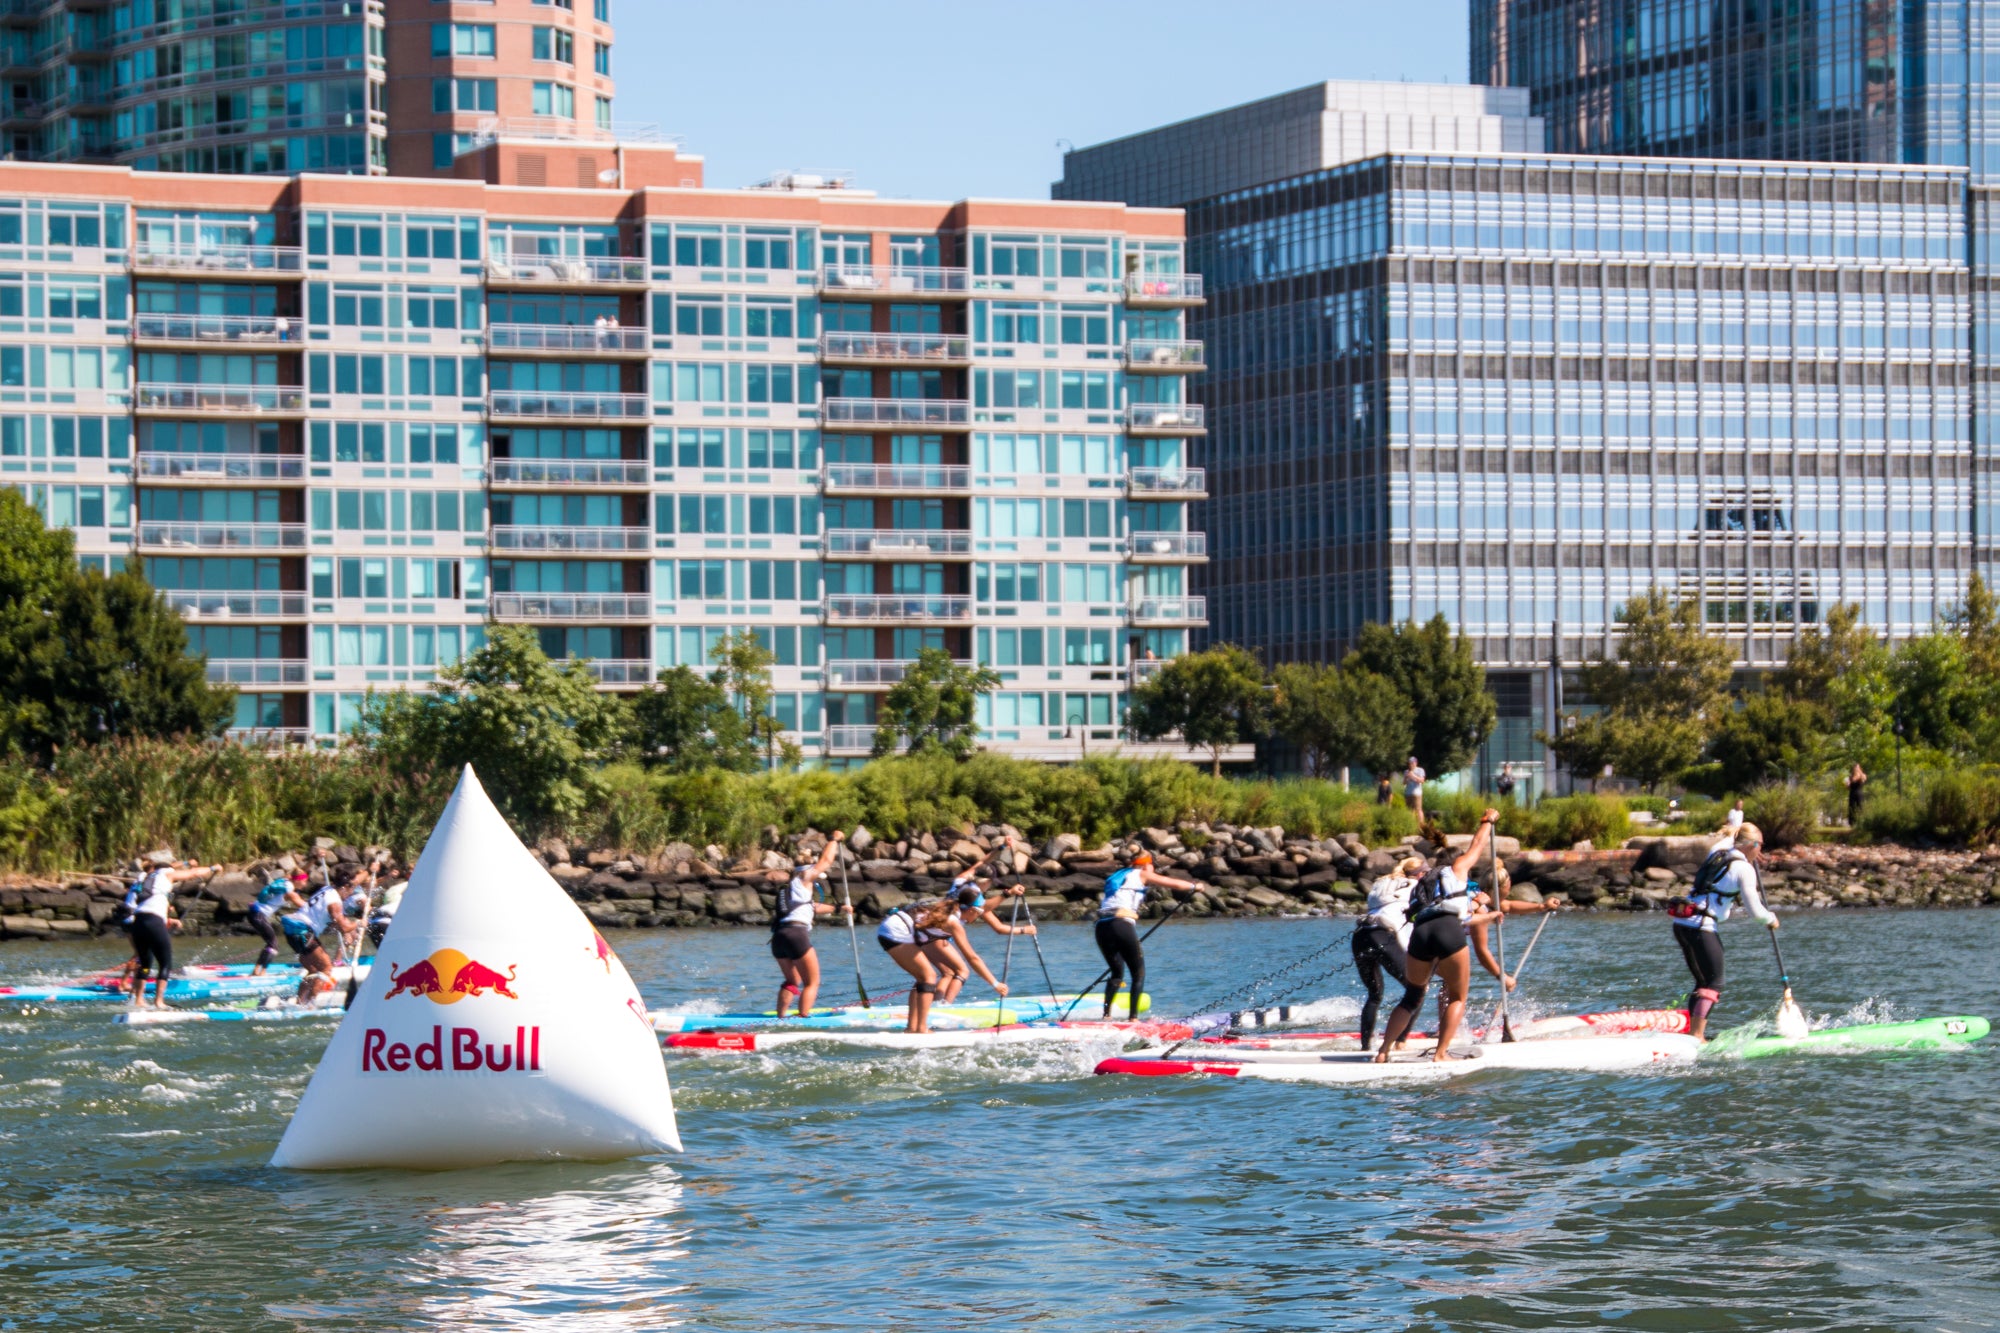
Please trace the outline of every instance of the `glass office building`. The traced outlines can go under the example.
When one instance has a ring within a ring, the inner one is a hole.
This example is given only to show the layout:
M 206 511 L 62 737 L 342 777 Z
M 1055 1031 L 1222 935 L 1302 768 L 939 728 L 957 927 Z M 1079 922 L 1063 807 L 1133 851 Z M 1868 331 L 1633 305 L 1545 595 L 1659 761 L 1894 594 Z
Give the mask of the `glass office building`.
M 1003 679 L 979 718 L 990 745 L 1017 755 L 1060 759 L 1117 739 L 1131 680 L 1183 649 L 1204 608 L 1186 582 L 1206 547 L 1187 515 L 1203 484 L 1185 454 L 1202 421 L 1184 391 L 1203 354 L 1184 328 L 1201 286 L 1184 272 L 1181 214 L 1104 204 L 888 201 L 849 189 L 525 189 L 473 180 L 189 177 L 120 168 L 0 163 L 0 483 L 18 487 L 102 569 L 136 557 L 187 622 L 213 680 L 237 684 L 240 734 L 329 741 L 356 723 L 367 690 L 419 687 L 503 622 L 533 626 L 550 653 L 587 656 L 608 688 L 637 686 L 676 663 L 703 668 L 725 632 L 753 630 L 776 655 L 777 716 L 814 759 L 840 764 L 869 752 L 878 701 L 924 646 L 992 665 Z M 502 168 L 547 146 L 499 143 L 483 151 Z M 668 182 L 695 164 L 653 163 Z

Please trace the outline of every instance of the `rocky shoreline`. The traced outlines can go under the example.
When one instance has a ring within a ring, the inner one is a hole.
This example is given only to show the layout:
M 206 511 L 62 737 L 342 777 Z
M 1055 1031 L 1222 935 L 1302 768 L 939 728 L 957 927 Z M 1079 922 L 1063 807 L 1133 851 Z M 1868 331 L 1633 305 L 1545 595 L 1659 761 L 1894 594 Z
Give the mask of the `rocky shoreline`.
M 1032 846 L 1012 827 L 986 825 L 952 834 L 885 842 L 860 829 L 842 850 L 831 884 L 837 902 L 843 872 L 859 918 L 871 922 L 909 901 L 943 892 L 953 875 L 999 846 L 995 864 L 1000 884 L 1025 886 L 1025 905 L 1039 921 L 1076 921 L 1093 917 L 1103 880 L 1131 850 L 1150 849 L 1163 872 L 1201 884 L 1181 914 L 1214 917 L 1352 914 L 1360 909 L 1369 883 L 1406 855 L 1435 850 L 1417 838 L 1372 849 L 1350 834 L 1322 839 L 1288 836 L 1283 829 L 1191 824 L 1150 829 L 1093 849 L 1071 834 Z M 723 848 L 674 844 L 646 856 L 542 842 L 536 853 L 591 920 L 603 928 L 766 926 L 794 858 L 808 859 L 824 847 L 824 835 L 812 830 L 788 837 L 765 829 L 769 850 L 733 859 Z M 2000 904 L 2000 847 L 1964 850 L 1818 844 L 1770 854 L 1762 878 L 1771 904 L 1793 908 L 1961 906 Z M 1558 894 L 1577 907 L 1600 910 L 1657 911 L 1688 886 L 1711 839 L 1699 836 L 1632 837 L 1620 849 L 1522 850 L 1512 838 L 1496 840 L 1519 899 Z M 104 932 L 131 877 L 77 873 L 45 878 L 0 875 L 0 939 L 87 938 Z M 185 935 L 250 934 L 247 907 L 270 872 L 309 863 L 353 863 L 372 858 L 380 849 L 337 846 L 322 838 L 311 852 L 236 866 L 175 896 Z

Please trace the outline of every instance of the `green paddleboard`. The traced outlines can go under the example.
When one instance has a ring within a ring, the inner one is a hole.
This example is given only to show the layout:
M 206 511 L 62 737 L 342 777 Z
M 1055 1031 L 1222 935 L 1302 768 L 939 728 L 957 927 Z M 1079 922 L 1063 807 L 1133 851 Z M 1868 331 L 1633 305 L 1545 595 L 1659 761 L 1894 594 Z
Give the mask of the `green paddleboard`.
M 1949 1016 L 1894 1023 L 1869 1024 L 1820 1030 L 1795 1038 L 1767 1035 L 1751 1037 L 1746 1033 L 1732 1041 L 1732 1033 L 1721 1033 L 1709 1049 L 1714 1055 L 1745 1058 L 1835 1050 L 1884 1049 L 1925 1050 L 1968 1044 L 1988 1036 L 1990 1021 L 1980 1016 Z

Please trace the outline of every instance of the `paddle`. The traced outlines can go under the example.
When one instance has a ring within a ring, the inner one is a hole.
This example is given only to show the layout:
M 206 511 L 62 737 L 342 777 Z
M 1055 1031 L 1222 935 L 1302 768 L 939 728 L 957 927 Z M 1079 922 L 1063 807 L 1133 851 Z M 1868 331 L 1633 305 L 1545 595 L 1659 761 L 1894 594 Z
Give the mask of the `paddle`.
M 1049 989 L 1050 1003 L 1054 1003 L 1057 996 L 1039 941 L 1038 929 L 1029 935 Z M 1031 907 L 1027 907 L 1023 898 L 1022 905 L 1027 910 L 1028 922 L 1031 927 L 1036 925 Z
M 862 977 L 860 958 L 849 891 L 847 871 L 844 859 L 841 863 L 842 894 L 857 986 L 860 1002 L 864 1008 L 873 1008 Z
M 1518 982 L 1549 919 L 1554 913 L 1549 911 L 1545 911 L 1531 939 L 1530 944 L 1524 952 L 1520 963 L 1515 970 L 1514 975 Z M 1516 1040 L 1509 1031 L 1501 1040 L 1505 1041 Z M 1504 988 L 1503 990 L 1503 1006 L 1504 1004 Z M 1489 1032 L 1491 1028 L 1490 1022 L 1488 1028 Z M 1504 973 L 1504 962 L 1502 965 Z
M 1010 918 L 1010 927 L 1003 959 L 1002 985 L 1003 989 L 1002 1002 L 996 1009 L 995 1028 L 1000 1027 L 1007 1014 L 1004 1002 L 1005 998 L 1004 988 L 1010 975 L 1011 959 L 1015 929 L 1018 925 L 1022 901 L 1021 897 L 1015 897 Z
M 1500 972 L 1500 991 L 1499 1010 L 1503 1043 L 1514 1042 L 1509 1007 L 1504 942 L 1504 928 L 1506 917 L 1506 904 L 1497 873 L 1497 821 L 1487 829 L 1489 858 L 1489 878 L 1500 914 L 1495 923 L 1495 953 Z
M 1778 940 L 1777 926 L 1774 924 L 1768 929 L 1784 993 L 1775 1018 L 1778 1035 L 1789 1038 L 1805 1037 L 1809 1031 L 1809 1025 L 1794 997 L 1790 986 L 1788 972 Z
M 1058 1022 L 1065 1021 L 1076 1006 L 1084 998 L 1094 992 L 1096 987 L 1111 976 L 1113 970 L 1107 965 L 1093 981 L 1076 995 L 1058 1018 Z M 1154 933 L 1167 923 L 1193 895 L 1177 898 L 1160 920 L 1138 938 L 1142 945 Z M 1136 1007 L 1132 1006 L 1127 1011 L 1136 1013 Z

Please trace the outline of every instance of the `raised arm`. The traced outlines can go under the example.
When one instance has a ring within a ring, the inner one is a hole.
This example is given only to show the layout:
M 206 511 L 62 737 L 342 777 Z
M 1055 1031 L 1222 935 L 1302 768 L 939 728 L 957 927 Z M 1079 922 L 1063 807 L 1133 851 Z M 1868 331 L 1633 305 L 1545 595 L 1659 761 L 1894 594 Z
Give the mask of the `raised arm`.
M 815 862 L 800 876 L 810 885 L 826 874 L 838 852 L 839 845 L 845 835 L 837 828 L 830 836 L 828 841 Z
M 1462 883 L 1469 882 L 1469 877 L 1491 840 L 1493 829 L 1498 817 L 1498 810 L 1488 808 L 1482 816 L 1479 825 L 1465 851 L 1452 862 L 1452 868 Z

